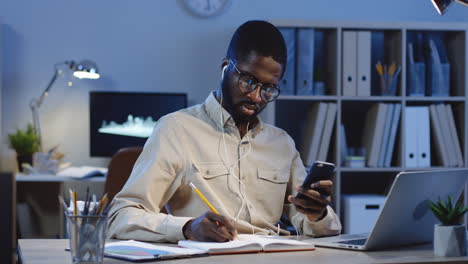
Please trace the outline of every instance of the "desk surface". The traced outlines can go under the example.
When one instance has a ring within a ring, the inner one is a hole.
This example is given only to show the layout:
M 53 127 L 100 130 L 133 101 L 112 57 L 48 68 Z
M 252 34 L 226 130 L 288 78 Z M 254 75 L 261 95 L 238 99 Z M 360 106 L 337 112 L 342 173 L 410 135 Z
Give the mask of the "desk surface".
M 273 253 L 244 254 L 232 255 L 224 255 L 193 258 L 161 261 L 148 263 L 178 264 L 217 263 L 231 264 L 229 263 L 253 263 L 257 264 L 294 263 L 294 264 L 307 263 L 383 263 L 468 263 L 468 257 L 434 257 L 431 244 L 423 245 L 383 251 L 367 252 L 322 248 L 318 248 L 314 251 Z M 64 250 L 68 245 L 68 240 L 64 239 L 20 239 L 18 243 L 19 253 L 23 264 L 62 264 L 71 263 L 70 253 Z M 108 258 L 104 258 L 104 264 L 119 263 L 132 263 L 124 261 Z

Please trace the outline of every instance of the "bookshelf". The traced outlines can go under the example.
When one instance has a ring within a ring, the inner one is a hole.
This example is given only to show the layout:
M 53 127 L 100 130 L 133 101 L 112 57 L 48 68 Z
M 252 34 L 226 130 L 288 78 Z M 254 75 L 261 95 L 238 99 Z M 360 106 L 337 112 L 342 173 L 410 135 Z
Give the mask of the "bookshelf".
M 336 213 L 341 214 L 341 195 L 346 194 L 386 194 L 398 171 L 433 170 L 448 168 L 450 166 L 443 166 L 435 154 L 433 132 L 430 136 L 431 154 L 431 167 L 409 167 L 405 159 L 405 139 L 409 136 L 405 131 L 405 117 L 409 106 L 428 106 L 438 103 L 449 104 L 453 110 L 455 127 L 458 137 L 463 158 L 463 167 L 467 167 L 468 135 L 468 109 L 467 105 L 468 71 L 468 44 L 467 40 L 468 24 L 458 23 L 417 23 L 324 21 L 290 20 L 272 20 L 271 22 L 281 29 L 293 29 L 312 28 L 323 35 L 323 56 L 324 64 L 320 66 L 324 69 L 325 93 L 318 95 L 281 94 L 277 101 L 271 103 L 262 114 L 263 120 L 284 129 L 294 140 L 298 149 L 303 148 L 302 144 L 307 111 L 311 105 L 323 102 L 337 104 L 337 110 L 328 152 L 327 161 L 335 163 L 337 167 L 334 177 L 334 196 L 332 200 Z M 363 148 L 362 140 L 363 128 L 366 124 L 366 115 L 371 107 L 377 103 L 396 104 L 401 105 L 393 153 L 389 167 L 371 167 L 353 168 L 345 166 L 340 152 L 342 132 L 340 125 L 345 124 L 347 146 Z M 448 96 L 409 96 L 408 45 L 415 37 L 426 34 L 443 34 L 443 43 L 446 47 L 446 56 L 450 65 L 450 88 Z M 346 84 L 344 64 L 344 54 L 349 47 L 345 46 L 344 33 L 349 31 L 359 32 L 363 31 L 370 32 L 371 37 L 370 80 L 370 95 L 359 96 L 349 95 L 344 91 Z M 375 65 L 375 59 L 380 51 L 382 62 L 389 64 L 393 62 L 402 69 L 397 80 L 394 95 L 381 95 L 377 87 L 379 78 Z M 383 39 L 380 43 L 373 40 L 379 37 Z M 298 55 L 296 50 L 296 61 Z

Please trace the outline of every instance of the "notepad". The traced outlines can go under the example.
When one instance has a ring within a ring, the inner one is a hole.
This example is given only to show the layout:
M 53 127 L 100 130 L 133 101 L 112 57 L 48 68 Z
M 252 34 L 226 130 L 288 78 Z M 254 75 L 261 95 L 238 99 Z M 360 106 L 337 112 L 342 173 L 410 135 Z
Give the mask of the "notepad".
M 165 246 L 156 245 L 148 243 L 131 240 L 123 241 L 106 243 L 104 253 L 106 257 L 135 261 L 155 260 L 172 259 L 176 258 L 197 257 L 207 255 L 205 251 L 197 249 L 184 248 Z
M 219 254 L 249 253 L 262 252 L 298 251 L 314 250 L 315 246 L 312 244 L 287 238 L 266 236 L 240 234 L 236 240 L 222 243 L 214 242 L 203 242 L 183 240 L 179 241 L 178 245 L 185 248 L 197 249 L 205 251 L 212 255 Z

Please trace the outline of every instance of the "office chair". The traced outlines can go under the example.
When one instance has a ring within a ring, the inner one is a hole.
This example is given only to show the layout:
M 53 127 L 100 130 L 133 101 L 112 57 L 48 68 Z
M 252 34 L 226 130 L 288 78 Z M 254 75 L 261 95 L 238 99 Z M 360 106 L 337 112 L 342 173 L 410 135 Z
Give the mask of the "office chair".
M 110 163 L 108 167 L 108 172 L 104 188 L 104 191 L 108 196 L 110 202 L 118 192 L 122 189 L 130 175 L 132 171 L 134 164 L 143 150 L 143 147 L 129 147 L 120 149 L 112 156 Z

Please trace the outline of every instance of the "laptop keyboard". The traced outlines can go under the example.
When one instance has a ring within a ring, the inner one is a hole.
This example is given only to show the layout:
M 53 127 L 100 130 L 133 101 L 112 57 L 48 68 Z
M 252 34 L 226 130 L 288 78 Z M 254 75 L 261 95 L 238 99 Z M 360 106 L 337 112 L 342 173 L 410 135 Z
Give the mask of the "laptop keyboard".
M 335 243 L 345 244 L 354 245 L 365 245 L 365 244 L 367 240 L 367 238 L 363 238 L 363 239 L 346 240 L 334 242 Z

